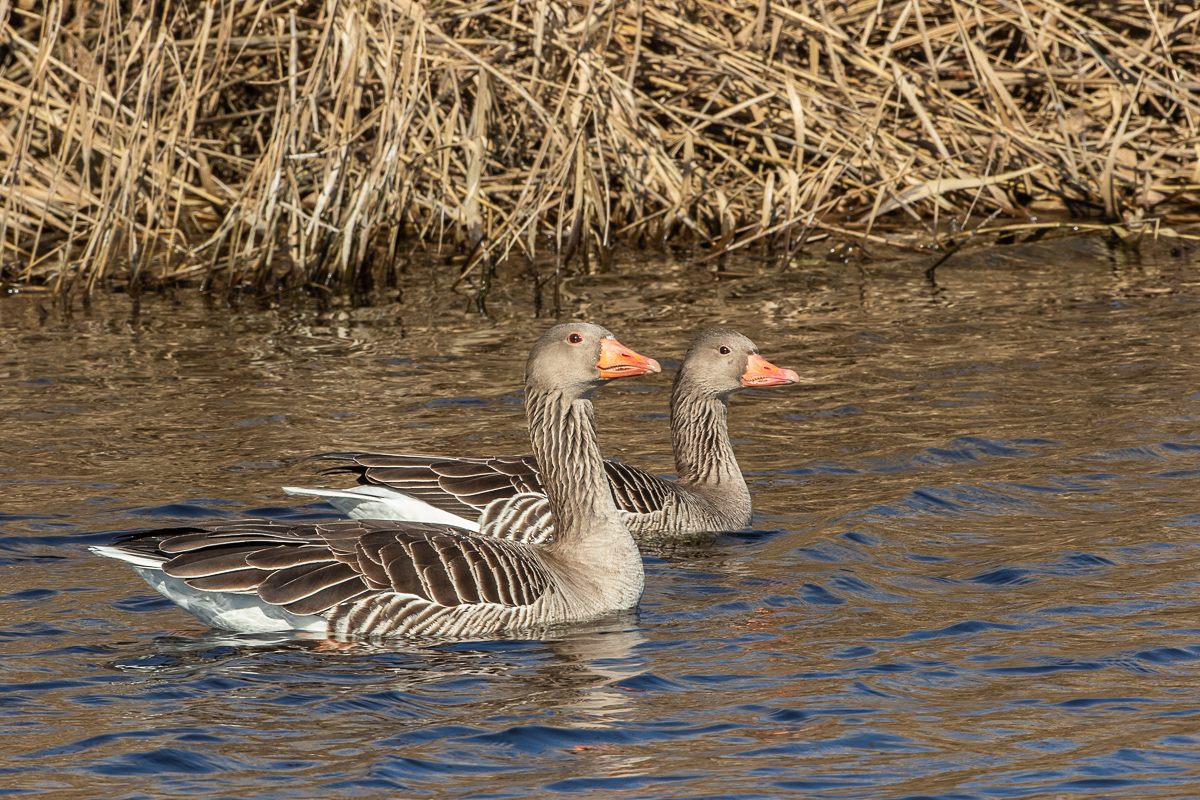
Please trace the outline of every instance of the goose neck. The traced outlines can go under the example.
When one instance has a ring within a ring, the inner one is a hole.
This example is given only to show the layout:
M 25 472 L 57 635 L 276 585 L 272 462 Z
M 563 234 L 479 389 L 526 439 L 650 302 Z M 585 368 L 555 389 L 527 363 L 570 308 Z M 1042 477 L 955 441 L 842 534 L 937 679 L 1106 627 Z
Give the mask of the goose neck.
M 587 398 L 571 397 L 559 392 L 535 392 L 527 389 L 527 411 L 534 454 L 538 460 L 547 497 L 555 522 L 555 540 L 565 543 L 578 540 L 598 528 L 609 528 L 617 518 L 617 510 L 609 486 L 597 440 L 592 402 Z
M 671 429 L 677 472 L 681 481 L 697 485 L 719 485 L 729 483 L 744 486 L 744 480 L 729 441 L 727 419 L 728 399 L 710 392 L 696 391 L 682 379 L 677 379 L 673 392 L 671 407 Z

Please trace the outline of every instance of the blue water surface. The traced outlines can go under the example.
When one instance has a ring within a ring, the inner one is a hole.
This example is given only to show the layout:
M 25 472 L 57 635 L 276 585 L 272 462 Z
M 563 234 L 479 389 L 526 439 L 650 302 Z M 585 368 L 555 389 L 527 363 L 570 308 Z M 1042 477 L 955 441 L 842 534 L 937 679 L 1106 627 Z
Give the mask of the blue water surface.
M 209 630 L 148 588 L 129 568 L 88 552 L 120 531 L 255 517 L 304 522 L 336 515 L 329 505 L 281 493 L 281 485 L 348 485 L 307 455 L 356 448 L 461 454 L 519 453 L 528 450 L 518 393 L 524 351 L 549 320 L 532 320 L 527 297 L 497 297 L 491 321 L 463 314 L 459 300 L 413 285 L 403 303 L 355 309 L 208 307 L 192 298 L 144 298 L 134 318 L 121 298 L 99 298 L 88 315 L 39 317 L 27 298 L 0 301 L 0 704 L 0 795 L 69 798 L 522 798 L 566 795 L 633 798 L 1183 798 L 1200 796 L 1200 299 L 1184 265 L 1130 268 L 1055 259 L 1052 245 L 1001 266 L 948 261 L 931 287 L 917 270 L 866 276 L 837 263 L 807 275 L 724 284 L 721 306 L 685 263 L 620 263 L 656 298 L 604 316 L 613 282 L 579 280 L 580 310 L 646 354 L 678 359 L 694 331 L 715 323 L 744 331 L 774 363 L 799 370 L 806 384 L 735 398 L 730 431 L 757 505 L 751 529 L 643 549 L 648 586 L 638 611 L 497 641 L 373 643 L 333 649 L 312 638 L 254 637 Z M 605 453 L 669 474 L 668 374 L 605 389 L 595 400 Z

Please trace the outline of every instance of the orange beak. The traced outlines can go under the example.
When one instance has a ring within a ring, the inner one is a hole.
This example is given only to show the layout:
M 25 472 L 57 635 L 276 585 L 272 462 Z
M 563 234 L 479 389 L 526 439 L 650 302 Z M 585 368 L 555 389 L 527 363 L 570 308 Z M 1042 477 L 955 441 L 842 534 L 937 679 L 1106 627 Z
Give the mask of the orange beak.
M 641 375 L 649 373 L 657 373 L 661 371 L 659 363 L 655 360 L 641 355 L 622 345 L 614 339 L 601 339 L 601 356 L 596 365 L 601 371 L 601 377 L 608 379 Z
M 799 382 L 798 374 L 794 370 L 778 368 L 757 354 L 751 354 L 748 358 L 748 367 L 742 378 L 743 386 L 750 387 L 758 387 L 795 384 Z

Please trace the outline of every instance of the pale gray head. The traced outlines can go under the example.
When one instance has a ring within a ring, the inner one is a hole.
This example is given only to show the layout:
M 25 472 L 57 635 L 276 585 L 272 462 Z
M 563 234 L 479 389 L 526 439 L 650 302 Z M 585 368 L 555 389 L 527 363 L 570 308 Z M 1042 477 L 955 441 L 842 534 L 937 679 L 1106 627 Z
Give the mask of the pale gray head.
M 712 328 L 699 333 L 691 343 L 680 369 L 676 384 L 686 384 L 689 390 L 702 392 L 725 399 L 742 388 L 794 384 L 800 379 L 795 371 L 776 367 L 759 355 L 757 346 L 742 334 L 728 329 Z
M 531 350 L 526 366 L 526 390 L 561 391 L 579 397 L 586 397 L 595 389 L 611 379 L 660 372 L 658 361 L 643 356 L 620 344 L 607 329 L 597 325 L 578 322 L 555 326 L 543 334 Z

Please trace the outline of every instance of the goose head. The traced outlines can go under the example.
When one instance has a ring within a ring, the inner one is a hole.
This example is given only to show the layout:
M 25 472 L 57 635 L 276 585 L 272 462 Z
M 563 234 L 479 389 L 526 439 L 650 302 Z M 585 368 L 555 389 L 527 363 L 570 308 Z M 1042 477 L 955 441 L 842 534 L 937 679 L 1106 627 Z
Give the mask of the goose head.
M 793 370 L 776 367 L 760 355 L 757 346 L 745 336 L 729 329 L 711 328 L 697 335 L 688 350 L 679 373 L 680 384 L 686 382 L 690 387 L 723 399 L 744 388 L 795 384 L 799 382 L 798 374 Z
M 532 349 L 526 367 L 526 388 L 556 388 L 579 397 L 585 397 L 611 379 L 657 373 L 661 371 L 658 361 L 639 354 L 617 341 L 611 332 L 598 325 L 577 322 L 555 326 L 542 335 Z

